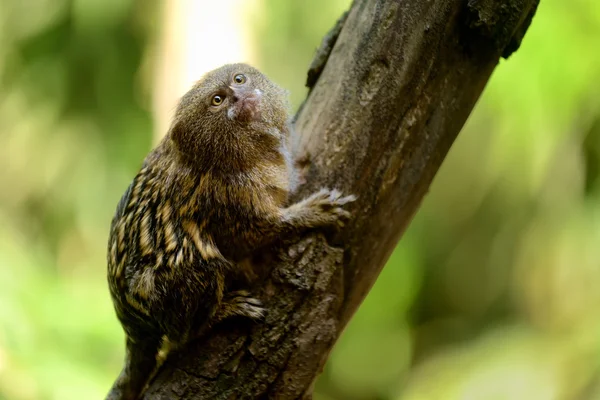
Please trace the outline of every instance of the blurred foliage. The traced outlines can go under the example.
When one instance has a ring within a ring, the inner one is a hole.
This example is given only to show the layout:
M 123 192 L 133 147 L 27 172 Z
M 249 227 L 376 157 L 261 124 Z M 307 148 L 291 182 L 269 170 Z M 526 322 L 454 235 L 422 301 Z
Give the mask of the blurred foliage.
M 147 8 L 152 2 L 81 0 L 5 0 L 0 3 L 0 121 L 2 140 L 0 148 L 0 294 L 0 398 L 19 399 L 67 399 L 102 398 L 122 359 L 122 332 L 115 319 L 106 289 L 104 265 L 108 227 L 116 202 L 151 143 L 151 118 L 146 108 L 149 95 L 142 85 L 145 49 L 150 38 L 148 26 L 153 22 Z
M 306 91 L 304 87 L 306 80 L 306 72 L 311 61 L 324 36 L 334 25 L 336 21 L 350 6 L 350 0 L 331 0 L 325 1 L 315 0 L 291 1 L 269 0 L 262 0 L 263 5 L 258 10 L 260 14 L 253 15 L 251 25 L 254 29 L 257 46 L 260 56 L 259 64 L 261 68 L 267 75 L 290 91 L 292 105 L 297 108 L 305 98 Z
M 501 61 L 473 114 L 454 145 L 417 216 L 364 303 L 337 344 L 315 390 L 317 399 L 600 399 L 600 101 L 598 95 L 600 76 L 600 3 L 593 0 L 543 0 L 520 49 L 507 61 Z M 152 144 L 152 118 L 149 111 L 151 58 L 147 55 L 159 32 L 157 0 L 5 0 L 0 3 L 0 187 L 0 400 L 102 398 L 121 366 L 124 338 L 112 309 L 105 282 L 105 246 L 109 222 L 117 200 Z M 349 4 L 349 0 L 289 2 L 262 0 L 262 8 L 253 16 L 260 67 L 292 92 L 294 106 L 303 99 L 305 71 L 322 37 Z

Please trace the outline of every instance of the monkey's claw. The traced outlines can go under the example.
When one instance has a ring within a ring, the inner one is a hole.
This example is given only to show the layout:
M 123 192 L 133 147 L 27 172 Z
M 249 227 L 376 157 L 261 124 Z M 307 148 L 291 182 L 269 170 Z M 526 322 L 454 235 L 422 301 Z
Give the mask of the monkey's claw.
M 250 296 L 250 293 L 244 290 L 232 292 L 224 302 L 224 307 L 230 308 L 231 314 L 235 314 L 259 320 L 264 319 L 266 311 L 261 301 L 255 298 Z
M 343 196 L 341 192 L 336 189 L 331 190 L 326 188 L 323 188 L 306 199 L 306 205 L 315 211 L 319 217 L 321 224 L 325 225 L 334 224 L 343 227 L 346 221 L 351 217 L 351 213 L 343 208 L 343 206 L 356 200 L 356 196 L 352 195 L 347 196 Z

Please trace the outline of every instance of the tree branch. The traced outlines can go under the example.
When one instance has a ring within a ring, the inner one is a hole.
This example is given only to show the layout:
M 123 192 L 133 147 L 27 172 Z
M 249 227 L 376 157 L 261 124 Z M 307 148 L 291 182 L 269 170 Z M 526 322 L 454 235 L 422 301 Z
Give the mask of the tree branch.
M 473 107 L 501 56 L 507 56 L 517 49 L 537 7 L 538 0 L 405 0 L 355 0 L 345 20 L 338 24 L 339 35 L 325 41 L 320 60 L 311 67 L 310 85 L 314 85 L 296 120 L 297 137 L 295 148 L 297 158 L 304 161 L 306 182 L 297 196 L 301 198 L 323 186 L 334 187 L 360 196 L 353 208 L 354 218 L 340 234 L 327 237 L 322 233 L 314 233 L 280 252 L 278 259 L 271 261 L 266 278 L 255 291 L 269 309 L 266 321 L 254 324 L 244 320 L 231 320 L 219 325 L 209 337 L 170 357 L 146 393 L 145 399 L 309 398 L 315 378 L 321 370 L 334 343 L 370 289 L 418 207 L 442 161 Z

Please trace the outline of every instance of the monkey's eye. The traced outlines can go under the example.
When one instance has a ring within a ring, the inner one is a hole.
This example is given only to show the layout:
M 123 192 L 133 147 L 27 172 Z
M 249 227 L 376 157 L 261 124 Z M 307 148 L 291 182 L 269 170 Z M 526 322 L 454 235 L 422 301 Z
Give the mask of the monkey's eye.
M 216 95 L 214 96 L 213 97 L 211 103 L 214 106 L 218 106 L 222 104 L 224 100 L 224 96 L 220 95 Z
M 241 74 L 236 74 L 234 78 L 235 83 L 240 84 L 242 84 L 246 82 L 246 78 L 245 75 Z

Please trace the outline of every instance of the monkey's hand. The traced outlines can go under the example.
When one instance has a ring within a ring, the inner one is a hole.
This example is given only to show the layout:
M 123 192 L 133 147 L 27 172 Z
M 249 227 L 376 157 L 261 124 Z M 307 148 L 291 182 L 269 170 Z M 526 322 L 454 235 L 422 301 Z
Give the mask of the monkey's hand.
M 284 209 L 283 217 L 284 221 L 293 225 L 297 228 L 303 228 L 324 227 L 336 224 L 343 227 L 350 217 L 351 213 L 343 208 L 347 204 L 356 200 L 355 195 L 344 196 L 337 190 L 331 190 L 324 188 L 307 198 Z

